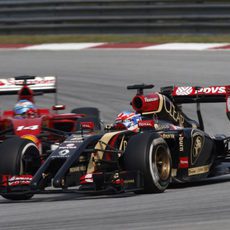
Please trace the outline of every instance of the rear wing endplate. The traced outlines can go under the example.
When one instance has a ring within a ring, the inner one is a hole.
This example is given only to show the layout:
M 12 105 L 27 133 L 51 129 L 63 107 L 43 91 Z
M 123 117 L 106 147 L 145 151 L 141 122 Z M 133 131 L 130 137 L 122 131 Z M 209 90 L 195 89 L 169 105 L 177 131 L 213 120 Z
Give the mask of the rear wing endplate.
M 23 86 L 28 85 L 33 92 L 50 93 L 55 93 L 56 91 L 56 77 L 54 76 L 42 76 L 44 77 L 36 76 L 19 76 L 21 77 L 10 78 L 6 78 L 0 79 L 0 95 L 11 95 L 18 94 L 19 91 Z

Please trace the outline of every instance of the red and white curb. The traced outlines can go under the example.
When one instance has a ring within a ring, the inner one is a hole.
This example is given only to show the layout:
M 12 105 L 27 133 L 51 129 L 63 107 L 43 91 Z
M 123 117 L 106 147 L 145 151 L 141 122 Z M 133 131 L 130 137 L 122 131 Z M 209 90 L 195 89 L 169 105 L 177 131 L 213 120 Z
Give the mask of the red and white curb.
M 35 45 L 21 44 L 0 44 L 0 49 L 25 50 L 47 50 L 52 51 L 71 50 L 98 49 L 108 50 L 115 49 L 122 49 L 155 50 L 195 50 L 199 51 L 202 50 L 230 50 L 230 43 L 166 43 L 162 44 L 148 43 L 51 43 L 49 44 L 39 44 Z

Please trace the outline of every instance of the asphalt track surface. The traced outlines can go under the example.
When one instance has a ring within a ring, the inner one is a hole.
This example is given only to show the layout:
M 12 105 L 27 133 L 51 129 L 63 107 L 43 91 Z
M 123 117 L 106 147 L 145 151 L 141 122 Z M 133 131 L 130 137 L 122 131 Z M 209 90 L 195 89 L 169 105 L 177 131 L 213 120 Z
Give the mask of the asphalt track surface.
M 165 85 L 200 85 L 200 86 L 229 84 L 230 76 L 230 51 L 140 51 L 85 50 L 72 52 L 26 51 L 0 51 L 0 75 L 4 77 L 29 74 L 36 75 L 58 75 L 59 102 L 67 105 L 66 112 L 75 107 L 88 106 L 94 106 L 99 108 L 106 123 L 112 122 L 118 112 L 129 109 L 129 103 L 135 92 L 126 90 L 126 85 L 141 83 L 152 83 L 156 85 L 156 90 Z M 28 230 L 35 229 L 125 229 L 143 230 L 148 229 L 193 230 L 198 229 L 206 230 L 229 229 L 230 223 L 230 180 L 228 176 L 205 182 L 171 187 L 164 194 L 142 195 L 136 195 L 129 193 L 124 195 L 91 197 L 87 197 L 74 194 L 46 195 L 37 195 L 31 200 L 24 202 L 13 202 L 0 198 L 0 229 L 24 229 Z M 219 133 L 229 134 L 230 123 L 226 118 L 224 104 L 201 105 L 205 120 L 206 130 L 212 134 Z M 11 108 L 15 101 L 15 96 L 2 96 L 0 103 L 1 109 Z M 39 106 L 50 106 L 53 102 L 53 95 L 46 96 L 36 99 Z M 195 106 L 187 106 L 183 108 L 193 117 Z

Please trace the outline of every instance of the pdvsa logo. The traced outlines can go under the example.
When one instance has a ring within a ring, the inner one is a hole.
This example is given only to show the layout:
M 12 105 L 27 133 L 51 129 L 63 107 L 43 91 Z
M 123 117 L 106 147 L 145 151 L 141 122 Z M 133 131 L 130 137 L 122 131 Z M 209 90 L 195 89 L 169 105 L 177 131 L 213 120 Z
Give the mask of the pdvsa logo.
M 202 88 L 195 92 L 199 94 L 199 93 L 203 94 L 201 93 L 206 94 L 224 94 L 226 93 L 226 89 L 225 86 L 215 86 L 211 87 L 208 87 Z
M 188 95 L 192 94 L 193 88 L 194 87 L 178 87 L 176 91 L 176 95 L 180 96 L 183 95 Z

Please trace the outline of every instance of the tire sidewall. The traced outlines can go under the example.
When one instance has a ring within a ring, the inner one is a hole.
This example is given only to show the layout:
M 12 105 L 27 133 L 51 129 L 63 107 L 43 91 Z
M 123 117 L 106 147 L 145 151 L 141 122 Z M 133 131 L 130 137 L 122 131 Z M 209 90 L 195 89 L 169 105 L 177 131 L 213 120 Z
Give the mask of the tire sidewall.
M 158 189 L 163 191 L 164 190 L 167 188 L 170 181 L 171 175 L 171 166 L 172 164 L 171 159 L 171 155 L 168 147 L 164 139 L 160 138 L 154 138 L 150 143 L 149 149 L 148 147 L 147 149 L 148 153 L 145 154 L 147 154 L 146 161 L 147 161 L 146 164 L 150 166 L 147 168 L 148 172 L 147 174 L 148 176 L 148 181 L 152 181 L 153 183 Z M 169 176 L 166 180 L 162 180 L 159 176 L 158 170 L 156 164 L 155 164 L 151 162 L 156 162 L 156 156 L 157 150 L 160 148 L 164 148 L 167 153 L 170 160 L 170 171 Z M 151 187 L 151 183 L 149 186 Z
M 30 141 L 21 146 L 21 148 L 18 153 L 18 157 L 17 161 L 19 164 L 19 175 L 20 175 L 24 173 L 23 162 L 22 160 L 24 155 L 25 155 L 27 150 L 28 150 L 28 148 L 32 147 L 37 148 L 37 146 L 32 142 Z
M 16 137 L 14 138 L 8 139 L 1 144 L 0 147 L 0 158 L 2 158 L 0 164 L 0 173 L 2 174 L 15 175 L 20 175 L 24 173 L 22 160 L 23 156 L 27 153 L 28 149 L 32 147 L 37 150 L 39 155 L 39 152 L 36 146 L 32 141 L 26 139 L 18 138 L 20 137 Z
M 124 160 L 125 170 L 136 171 L 140 171 L 140 172 L 144 179 L 144 193 L 158 193 L 162 192 L 166 189 L 170 182 L 171 176 L 171 167 L 172 163 L 171 156 L 168 146 L 164 139 L 160 137 L 159 133 L 146 132 L 144 133 L 140 133 L 132 137 L 128 143 L 126 150 L 124 154 Z M 159 176 L 158 170 L 157 169 L 156 164 L 152 164 L 152 160 L 156 157 L 156 151 L 158 147 L 164 148 L 168 155 L 170 163 L 170 172 L 169 176 L 166 180 L 162 180 Z
M 34 154 L 38 154 L 39 156 L 39 149 L 38 151 L 36 144 L 31 141 L 26 139 L 18 138 L 20 137 L 16 137 L 14 138 L 8 139 L 0 145 L 0 157 L 2 158 L 0 164 L 0 174 L 16 175 L 20 175 L 24 174 L 23 163 L 23 156 L 28 153 L 27 152 L 29 148 L 34 148 L 29 150 L 29 152 L 33 150 L 33 155 Z M 2 198 L 3 197 L 10 200 L 27 200 L 33 197 L 33 194 L 17 194 L 9 193 L 7 194 L 2 194 Z M 35 151 L 37 151 L 37 153 L 34 152 Z

